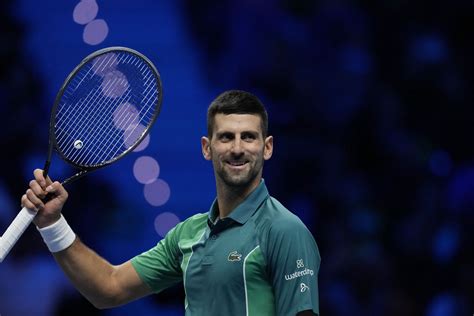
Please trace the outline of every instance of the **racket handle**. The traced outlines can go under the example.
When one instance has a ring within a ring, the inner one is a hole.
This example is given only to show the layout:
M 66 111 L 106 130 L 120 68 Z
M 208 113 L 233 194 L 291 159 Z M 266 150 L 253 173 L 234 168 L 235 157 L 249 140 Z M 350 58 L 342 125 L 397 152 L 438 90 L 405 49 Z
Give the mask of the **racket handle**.
M 0 237 L 0 261 L 1 263 L 19 239 L 26 229 L 31 223 L 36 215 L 36 211 L 24 207 L 18 214 L 12 222 L 5 232 L 3 236 Z

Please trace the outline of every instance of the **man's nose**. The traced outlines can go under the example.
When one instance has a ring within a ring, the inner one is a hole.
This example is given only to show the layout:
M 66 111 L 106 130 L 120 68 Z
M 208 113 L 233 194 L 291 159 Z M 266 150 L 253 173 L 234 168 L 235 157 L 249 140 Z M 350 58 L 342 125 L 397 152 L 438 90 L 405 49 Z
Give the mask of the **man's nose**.
M 232 144 L 232 148 L 231 149 L 232 153 L 236 154 L 240 154 L 244 152 L 243 151 L 242 140 L 239 138 L 235 138 Z

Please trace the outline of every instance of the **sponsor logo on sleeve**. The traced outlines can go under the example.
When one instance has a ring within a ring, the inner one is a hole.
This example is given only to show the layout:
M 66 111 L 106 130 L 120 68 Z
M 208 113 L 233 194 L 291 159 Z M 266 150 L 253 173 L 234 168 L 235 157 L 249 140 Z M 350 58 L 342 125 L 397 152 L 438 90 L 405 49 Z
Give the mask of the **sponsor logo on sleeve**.
M 311 269 L 305 267 L 304 264 L 303 259 L 300 259 L 296 260 L 296 271 L 290 274 L 287 274 L 284 276 L 286 281 L 288 281 L 299 278 L 300 277 L 308 275 L 312 276 L 314 275 L 314 271 Z

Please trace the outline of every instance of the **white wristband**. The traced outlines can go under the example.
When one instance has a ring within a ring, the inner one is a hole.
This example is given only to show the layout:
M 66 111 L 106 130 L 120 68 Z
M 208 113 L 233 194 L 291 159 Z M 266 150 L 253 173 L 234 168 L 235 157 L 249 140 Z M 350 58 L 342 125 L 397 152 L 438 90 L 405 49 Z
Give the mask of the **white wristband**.
M 73 231 L 61 213 L 61 216 L 59 220 L 53 224 L 49 226 L 41 228 L 37 228 L 41 235 L 49 250 L 53 253 L 61 251 L 67 248 L 72 244 L 76 237 L 75 233 Z

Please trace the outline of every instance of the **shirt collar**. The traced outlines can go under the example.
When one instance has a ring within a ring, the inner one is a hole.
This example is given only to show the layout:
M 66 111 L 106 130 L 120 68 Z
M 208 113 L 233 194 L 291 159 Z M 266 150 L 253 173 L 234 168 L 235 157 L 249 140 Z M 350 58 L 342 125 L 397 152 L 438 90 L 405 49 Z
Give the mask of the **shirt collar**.
M 241 224 L 245 224 L 245 223 L 257 210 L 264 201 L 268 198 L 269 194 L 263 179 L 262 179 L 257 187 L 231 212 L 227 218 L 229 218 Z M 208 218 L 208 223 L 211 228 L 218 217 L 218 208 L 217 197 L 213 202 L 210 208 Z

